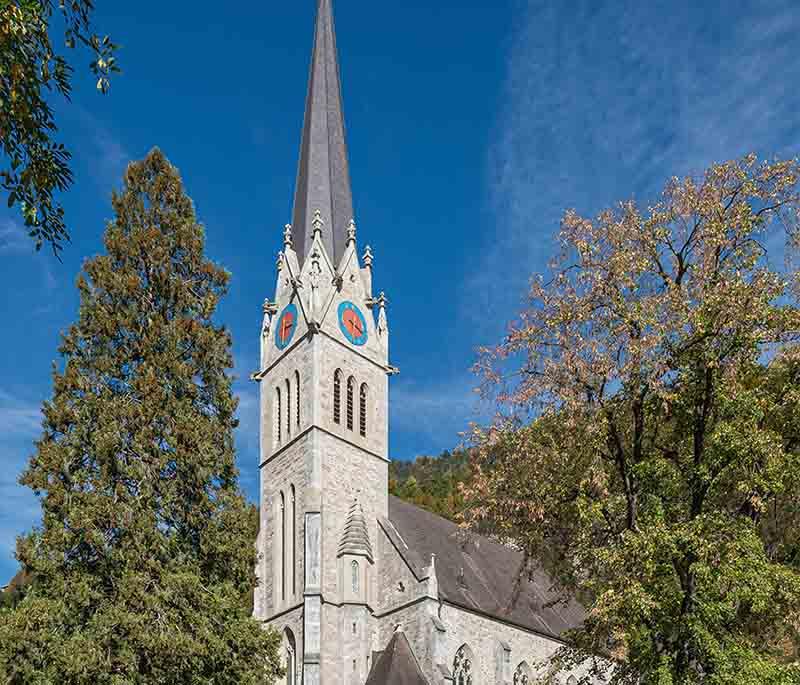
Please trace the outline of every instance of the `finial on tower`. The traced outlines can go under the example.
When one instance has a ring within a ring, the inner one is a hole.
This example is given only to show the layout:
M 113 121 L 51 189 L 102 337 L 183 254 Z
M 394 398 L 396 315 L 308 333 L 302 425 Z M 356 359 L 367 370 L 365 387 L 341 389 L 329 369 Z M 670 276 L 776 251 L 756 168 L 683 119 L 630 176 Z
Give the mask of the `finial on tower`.
M 313 236 L 315 237 L 319 234 L 321 235 L 324 224 L 322 217 L 321 211 L 318 209 L 314 211 L 314 216 L 312 224 L 313 230 Z
M 279 252 L 277 256 L 277 261 L 276 266 L 279 273 L 282 270 L 284 262 L 284 254 L 283 252 Z
M 292 224 L 286 224 L 284 231 L 283 237 L 284 245 L 285 249 L 291 249 L 293 245 L 292 230 Z
M 386 308 L 388 304 L 388 300 L 384 292 L 381 292 L 379 296 L 374 300 L 379 309 L 377 328 L 379 336 L 385 340 L 389 339 L 385 336 L 388 332 L 388 321 L 386 312 Z
M 271 302 L 269 299 L 265 299 L 262 306 L 262 310 L 264 314 L 273 315 L 277 312 L 277 307 L 276 303 Z
M 363 262 L 365 267 L 370 268 L 372 267 L 374 257 L 373 255 L 372 248 L 368 245 L 365 250 L 363 257 Z
M 347 231 L 347 246 L 355 245 L 356 241 L 356 226 L 355 222 L 352 218 L 348 224 Z

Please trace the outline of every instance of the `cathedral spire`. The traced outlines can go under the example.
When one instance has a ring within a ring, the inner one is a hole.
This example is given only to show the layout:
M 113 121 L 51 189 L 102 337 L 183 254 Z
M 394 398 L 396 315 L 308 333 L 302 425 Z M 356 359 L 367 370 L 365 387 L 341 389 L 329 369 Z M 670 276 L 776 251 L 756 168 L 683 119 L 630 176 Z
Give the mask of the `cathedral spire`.
M 322 239 L 331 260 L 336 265 L 345 251 L 349 223 L 354 217 L 346 143 L 340 79 L 332 7 L 332 0 L 319 0 L 314 43 L 293 211 L 293 244 L 301 264 L 310 250 L 313 234 L 314 213 L 320 211 L 325 227 L 322 233 Z

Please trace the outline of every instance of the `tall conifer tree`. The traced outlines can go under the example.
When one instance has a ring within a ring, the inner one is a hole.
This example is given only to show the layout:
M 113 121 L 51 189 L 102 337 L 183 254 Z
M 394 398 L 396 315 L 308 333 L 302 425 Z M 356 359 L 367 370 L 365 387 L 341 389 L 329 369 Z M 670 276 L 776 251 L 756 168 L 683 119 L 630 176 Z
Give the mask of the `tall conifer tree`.
M 211 320 L 228 283 L 228 274 L 204 257 L 204 234 L 177 171 L 156 149 L 143 161 L 129 165 L 122 192 L 113 196 L 114 217 L 105 234 L 106 254 L 89 260 L 78 280 L 81 300 L 79 318 L 62 340 L 63 370 L 54 371 L 54 397 L 44 405 L 43 434 L 21 482 L 39 494 L 44 515 L 41 527 L 18 542 L 18 558 L 36 581 L 18 608 L 0 617 L 0 674 L 7 683 L 115 684 L 130 683 L 188 684 L 269 683 L 280 673 L 277 634 L 265 630 L 248 615 L 247 597 L 253 590 L 255 561 L 253 517 L 237 483 L 233 435 L 236 406 L 228 372 L 232 366 L 229 333 Z

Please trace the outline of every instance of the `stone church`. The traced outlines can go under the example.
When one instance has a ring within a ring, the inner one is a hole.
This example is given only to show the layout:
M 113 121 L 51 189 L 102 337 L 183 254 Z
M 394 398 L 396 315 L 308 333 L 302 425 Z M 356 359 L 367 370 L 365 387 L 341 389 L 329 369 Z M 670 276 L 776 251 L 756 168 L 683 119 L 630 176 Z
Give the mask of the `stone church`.
M 391 365 L 386 297 L 375 288 L 371 248 L 359 249 L 353 207 L 331 0 L 319 0 L 292 222 L 284 231 L 274 301 L 265 301 L 259 371 L 252 376 L 260 385 L 260 516 L 258 586 L 255 599 L 255 616 L 282 633 L 287 685 L 400 685 L 524 685 L 536 683 L 548 658 L 563 644 L 560 636 L 583 619 L 579 605 L 550 605 L 549 580 L 544 574 L 519 582 L 522 559 L 518 552 L 479 536 L 464 537 L 452 523 L 388 495 L 388 425 L 389 381 L 398 371 Z M 563 675 L 561 683 L 576 683 L 576 675 Z

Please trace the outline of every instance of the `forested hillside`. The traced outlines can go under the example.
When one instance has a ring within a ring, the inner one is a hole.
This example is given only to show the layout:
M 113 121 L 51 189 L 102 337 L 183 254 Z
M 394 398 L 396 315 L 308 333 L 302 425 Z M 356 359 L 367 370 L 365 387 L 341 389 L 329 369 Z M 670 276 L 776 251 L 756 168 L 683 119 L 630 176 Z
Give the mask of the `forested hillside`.
M 413 461 L 394 461 L 390 464 L 389 489 L 391 494 L 454 521 L 465 505 L 460 491 L 459 484 L 470 480 L 469 457 L 467 451 L 459 450 L 453 452 L 445 451 L 438 457 L 422 456 Z

